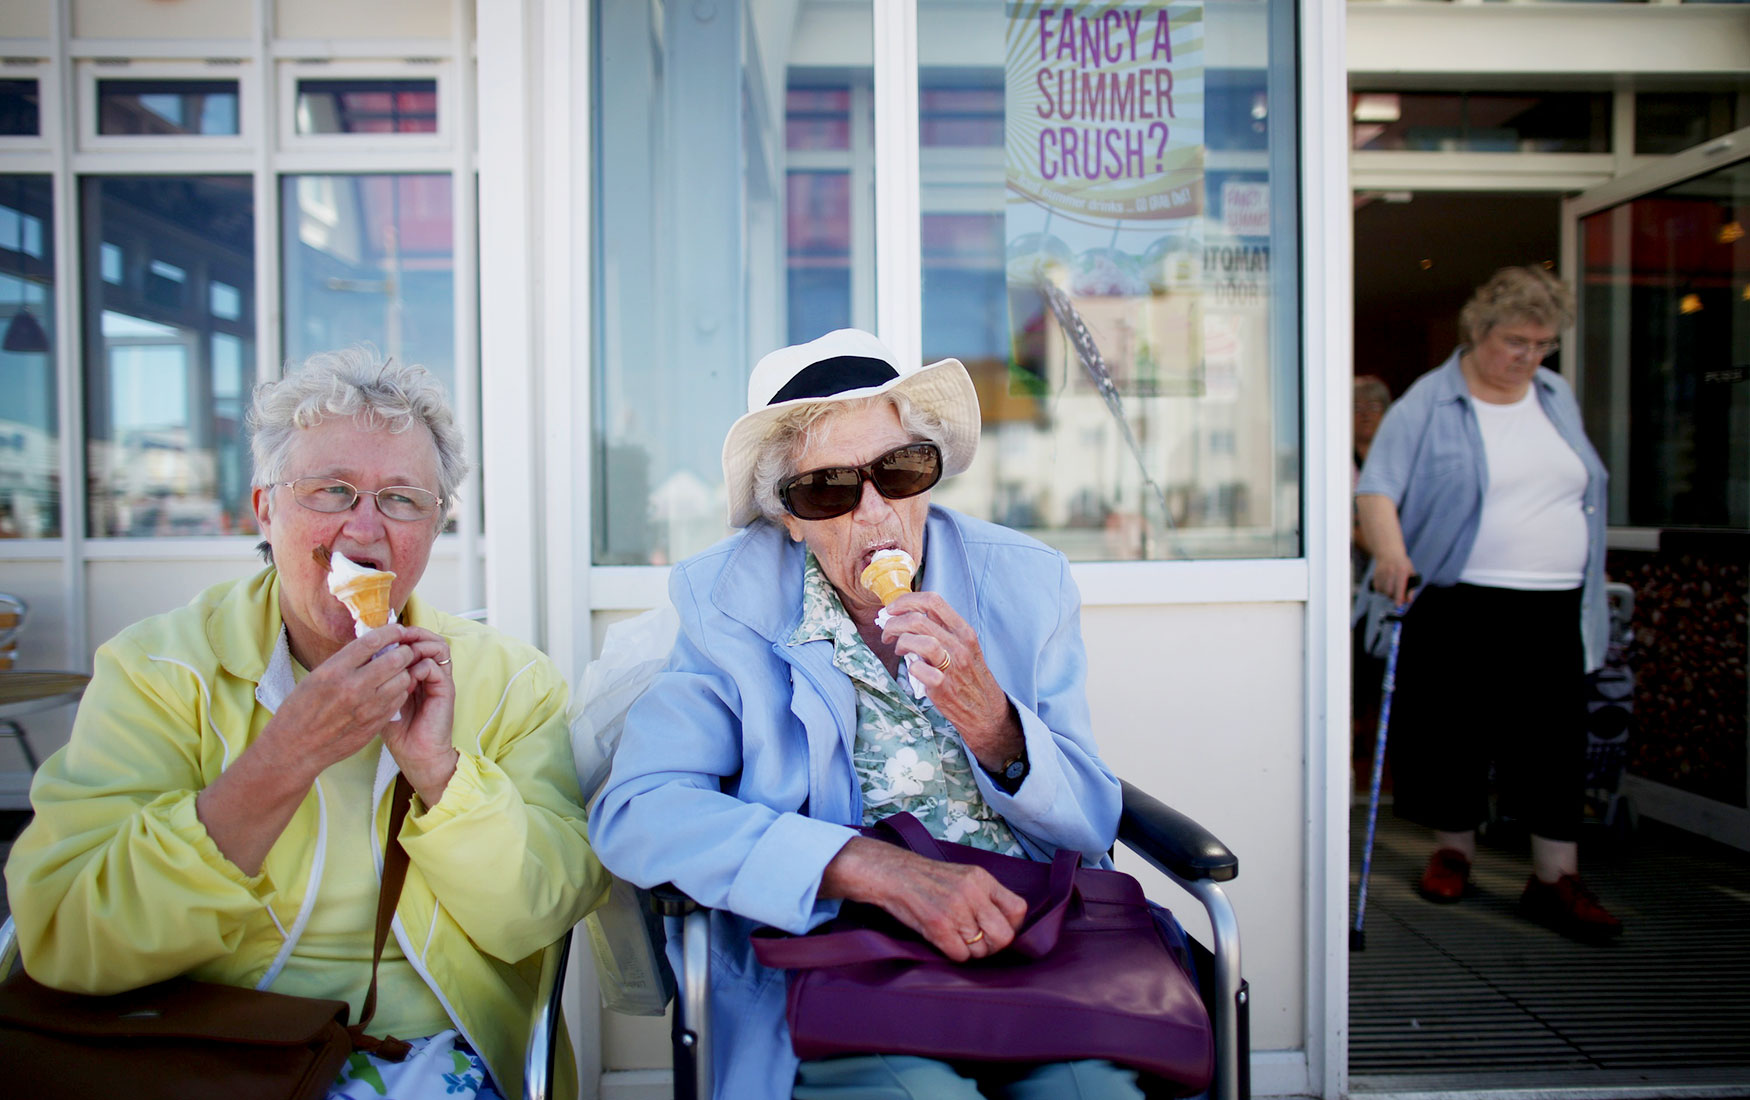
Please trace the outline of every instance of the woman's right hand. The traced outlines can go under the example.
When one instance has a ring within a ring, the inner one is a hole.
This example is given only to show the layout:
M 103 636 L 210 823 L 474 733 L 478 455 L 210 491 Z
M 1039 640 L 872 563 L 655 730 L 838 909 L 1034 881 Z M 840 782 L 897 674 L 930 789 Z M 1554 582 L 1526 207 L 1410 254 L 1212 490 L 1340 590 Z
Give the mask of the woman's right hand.
M 846 898 L 880 906 L 956 962 L 987 956 L 1008 946 L 1026 915 L 1026 902 L 981 868 L 937 861 L 880 841 L 858 836 L 846 844 L 824 870 L 819 896 Z
M 1416 570 L 1407 553 L 1381 553 L 1375 557 L 1372 583 L 1375 590 L 1391 598 L 1395 607 L 1406 603 Z

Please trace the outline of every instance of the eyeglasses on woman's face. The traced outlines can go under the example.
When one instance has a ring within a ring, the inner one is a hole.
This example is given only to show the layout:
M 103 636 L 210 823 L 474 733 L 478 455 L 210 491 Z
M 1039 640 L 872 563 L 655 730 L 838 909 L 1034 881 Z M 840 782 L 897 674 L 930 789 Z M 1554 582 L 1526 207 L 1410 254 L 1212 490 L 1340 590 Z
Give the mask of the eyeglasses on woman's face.
M 834 466 L 801 473 L 781 484 L 778 495 L 791 515 L 804 520 L 830 519 L 854 511 L 861 500 L 863 483 L 869 481 L 885 499 L 894 500 L 916 496 L 931 489 L 940 479 L 942 472 L 941 452 L 934 443 L 920 442 L 898 447 L 861 466 Z
M 428 519 L 435 514 L 443 503 L 442 498 L 427 490 L 413 486 L 393 485 L 373 491 L 362 490 L 342 479 L 326 477 L 306 477 L 274 484 L 290 487 L 295 501 L 304 508 L 323 513 L 340 513 L 354 508 L 362 496 L 373 496 L 379 512 L 387 518 L 407 522 Z
M 1529 356 L 1540 362 L 1559 349 L 1559 341 L 1554 339 L 1543 341 L 1538 341 L 1515 335 L 1501 334 L 1497 338 L 1502 347 L 1512 356 L 1522 358 Z

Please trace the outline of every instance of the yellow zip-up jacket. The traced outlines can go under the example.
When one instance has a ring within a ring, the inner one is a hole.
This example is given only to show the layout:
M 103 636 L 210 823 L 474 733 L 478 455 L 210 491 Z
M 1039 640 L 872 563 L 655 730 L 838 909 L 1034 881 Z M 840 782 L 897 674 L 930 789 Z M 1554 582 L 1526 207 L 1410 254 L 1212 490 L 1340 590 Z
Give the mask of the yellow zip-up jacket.
M 270 984 L 316 903 L 331 812 L 314 787 L 267 856 L 260 874 L 249 877 L 222 855 L 195 814 L 195 796 L 243 753 L 272 717 L 261 688 L 282 638 L 278 574 L 271 567 L 249 579 L 213 586 L 184 608 L 134 624 L 100 648 L 68 745 L 43 763 L 31 787 L 35 818 L 16 841 L 5 874 L 26 970 L 45 985 L 78 992 L 115 993 L 178 975 L 248 987 Z M 543 653 L 484 626 L 439 612 L 413 597 L 403 620 L 443 635 L 450 644 L 457 692 L 453 735 L 461 760 L 437 808 L 425 808 L 417 797 L 400 836 L 411 860 L 393 928 L 403 952 L 486 1063 L 506 1097 L 522 1094 L 522 1069 L 542 951 L 600 901 L 609 882 L 590 847 L 568 738 L 565 681 Z M 375 849 L 380 870 L 394 769 L 386 751 L 376 779 Z M 570 1087 L 569 1058 L 560 1057 L 560 1087 Z

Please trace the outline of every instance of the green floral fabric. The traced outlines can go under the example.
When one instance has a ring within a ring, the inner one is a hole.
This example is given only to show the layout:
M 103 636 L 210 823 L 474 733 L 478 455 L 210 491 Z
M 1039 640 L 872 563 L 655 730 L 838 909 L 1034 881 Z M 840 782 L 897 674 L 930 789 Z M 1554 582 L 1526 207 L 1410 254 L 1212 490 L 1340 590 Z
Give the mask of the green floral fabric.
M 1025 855 L 1007 824 L 984 800 L 971 770 L 976 767 L 951 722 L 927 699 L 915 699 L 888 671 L 859 633 L 812 552 L 805 563 L 802 619 L 787 644 L 829 640 L 834 648 L 834 666 L 851 678 L 857 693 L 857 732 L 852 760 L 863 792 L 865 826 L 903 810 L 914 814 L 935 837 L 1009 855 Z

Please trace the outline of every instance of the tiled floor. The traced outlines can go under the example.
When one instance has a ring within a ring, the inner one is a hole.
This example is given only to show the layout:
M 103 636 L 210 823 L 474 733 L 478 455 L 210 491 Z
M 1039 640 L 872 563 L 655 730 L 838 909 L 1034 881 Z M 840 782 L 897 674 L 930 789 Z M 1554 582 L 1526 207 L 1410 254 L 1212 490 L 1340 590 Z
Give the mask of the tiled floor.
M 1366 913 L 1366 949 L 1350 956 L 1350 1066 L 1355 1091 L 1460 1091 L 1488 1088 L 1587 1088 L 1628 1090 L 1627 1095 L 1660 1095 L 1661 1085 L 1708 1089 L 1707 1095 L 1750 1095 L 1750 855 L 1646 822 L 1623 849 L 1583 840 L 1582 875 L 1626 927 L 1620 941 L 1603 947 L 1576 944 L 1517 916 L 1516 904 L 1530 870 L 1524 840 L 1483 844 L 1474 870 L 1472 892 L 1457 905 L 1437 906 L 1418 897 L 1413 885 L 1431 847 L 1427 832 L 1396 820 L 1387 807 L 1380 814 Z M 1352 819 L 1351 905 L 1359 878 L 1366 806 L 1359 806 Z

